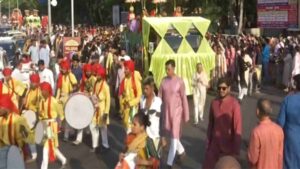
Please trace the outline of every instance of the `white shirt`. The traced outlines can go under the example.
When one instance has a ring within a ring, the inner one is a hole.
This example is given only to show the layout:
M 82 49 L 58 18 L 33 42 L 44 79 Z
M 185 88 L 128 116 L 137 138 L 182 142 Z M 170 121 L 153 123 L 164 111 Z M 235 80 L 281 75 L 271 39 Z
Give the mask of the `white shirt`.
M 31 59 L 34 64 L 37 64 L 39 59 L 39 47 L 37 46 L 30 46 L 28 53 L 29 51 L 31 58 Z
M 41 49 L 40 47 L 39 54 L 39 58 L 40 60 L 44 60 L 45 66 L 48 67 L 49 67 L 50 59 L 50 49 L 47 47 L 42 47 Z
M 293 60 L 293 66 L 292 77 L 293 77 L 298 74 L 300 74 L 300 54 L 298 51 L 295 55 L 294 59 Z
M 146 130 L 147 133 L 150 138 L 155 139 L 160 137 L 159 130 L 160 132 L 160 117 L 162 101 L 159 97 L 155 96 L 153 99 L 152 103 L 149 110 L 147 110 L 145 109 L 146 103 L 146 99 L 144 95 L 140 103 L 140 108 L 145 110 L 145 114 L 148 114 L 148 112 L 152 112 L 155 111 L 155 113 L 151 114 L 149 114 L 149 119 L 151 123 L 151 124 Z
M 48 82 L 51 86 L 54 92 L 54 80 L 53 73 L 50 69 L 46 68 L 42 71 L 39 71 L 40 80 L 41 84 L 43 82 Z
M 22 82 L 27 85 L 29 85 L 29 73 L 23 73 L 17 68 L 16 67 L 13 71 L 11 76 L 15 79 Z

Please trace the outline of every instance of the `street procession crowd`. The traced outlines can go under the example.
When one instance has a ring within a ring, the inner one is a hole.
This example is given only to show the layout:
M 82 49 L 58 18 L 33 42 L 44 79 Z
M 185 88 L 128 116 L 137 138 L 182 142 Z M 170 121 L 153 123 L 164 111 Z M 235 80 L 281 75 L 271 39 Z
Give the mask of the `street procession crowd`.
M 2 70 L 3 78 L 0 82 L 0 149 L 9 146 L 14 146 L 18 147 L 23 159 L 27 162 L 35 161 L 38 156 L 42 156 L 41 169 L 47 169 L 49 164 L 57 159 L 61 162 L 63 169 L 68 165 L 68 159 L 59 148 L 59 136 L 61 132 L 64 141 L 70 141 L 70 130 L 76 130 L 76 138 L 72 143 L 77 146 L 82 143 L 84 135 L 87 129 L 92 139 L 91 152 L 95 152 L 98 147 L 100 140 L 103 148 L 109 150 L 110 146 L 108 138 L 108 127 L 112 117 L 119 117 L 119 122 L 123 124 L 126 134 L 124 150 L 119 154 L 119 161 L 116 165 L 115 169 L 136 168 L 172 168 L 177 155 L 179 161 L 183 161 L 186 154 L 184 147 L 181 141 L 182 129 L 182 124 L 187 123 L 192 115 L 194 124 L 197 125 L 204 120 L 204 111 L 207 90 L 214 90 L 219 95 L 210 103 L 205 158 L 202 164 L 202 169 L 223 169 L 228 168 L 237 169 L 241 168 L 238 161 L 242 138 L 242 121 L 241 104 L 246 96 L 259 91 L 262 85 L 276 84 L 290 94 L 282 102 L 277 122 L 271 122 L 272 106 L 271 101 L 266 98 L 258 99 L 256 115 L 260 122 L 253 130 L 249 142 L 248 152 L 249 168 L 266 169 L 293 169 L 300 168 L 299 145 L 299 137 L 300 119 L 298 115 L 300 108 L 299 102 L 300 78 L 300 50 L 299 37 L 282 35 L 278 38 L 266 38 L 243 34 L 236 36 L 213 35 L 208 33 L 206 37 L 215 51 L 215 67 L 210 76 L 205 72 L 201 63 L 195 63 L 196 71 L 193 77 L 193 92 L 194 110 L 189 110 L 188 100 L 183 79 L 175 74 L 176 61 L 171 59 L 165 63 L 166 76 L 160 86 L 156 86 L 154 80 L 151 76 L 142 78 L 142 72 L 138 71 L 138 59 L 130 56 L 120 43 L 121 32 L 118 28 L 108 27 L 76 27 L 75 36 L 80 37 L 81 41 L 78 51 L 65 55 L 63 51 L 63 37 L 71 36 L 71 30 L 65 26 L 54 26 L 53 35 L 49 36 L 40 29 L 26 29 L 28 39 L 21 54 L 17 59 L 15 68 L 6 67 Z M 166 147 L 169 147 L 166 163 L 161 158 L 161 154 Z M 230 94 L 232 88 L 237 86 L 239 93 L 237 98 Z M 37 154 L 36 144 L 43 145 L 43 154 Z M 72 106 L 85 111 L 77 117 Z M 1 164 L 5 164 L 7 159 L 0 159 Z M 110 111 L 113 103 L 116 112 Z M 90 120 L 86 116 L 92 111 Z M 65 112 L 70 109 L 71 115 Z M 92 110 L 88 109 L 91 103 Z

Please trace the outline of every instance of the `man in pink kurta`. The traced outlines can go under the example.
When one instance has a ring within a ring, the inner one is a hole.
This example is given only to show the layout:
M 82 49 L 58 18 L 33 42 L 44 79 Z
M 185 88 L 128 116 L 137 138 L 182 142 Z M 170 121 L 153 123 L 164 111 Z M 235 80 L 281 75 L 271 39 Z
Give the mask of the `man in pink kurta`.
M 163 127 L 162 131 L 163 137 L 168 136 L 170 137 L 171 143 L 167 163 L 170 169 L 172 167 L 176 152 L 182 157 L 185 153 L 184 147 L 182 145 L 180 141 L 181 128 L 182 122 L 187 122 L 189 119 L 189 110 L 188 103 L 185 91 L 185 87 L 184 83 L 182 79 L 175 75 L 175 60 L 170 60 L 165 63 L 167 74 L 168 76 L 164 78 L 160 87 L 159 91 L 159 95 L 162 99 L 162 103 L 163 107 L 162 109 L 163 121 L 161 126 Z
M 207 133 L 207 143 L 204 163 L 203 165 L 203 169 L 214 169 L 215 165 L 219 158 L 229 155 L 232 156 L 237 157 L 239 154 L 241 142 L 242 128 L 242 122 L 239 102 L 234 97 L 230 95 L 230 80 L 227 78 L 221 78 L 218 82 L 218 91 L 219 97 L 213 100 L 211 104 L 209 118 L 209 123 Z
M 266 99 L 261 99 L 258 101 L 256 114 L 260 121 L 258 125 L 254 128 L 251 134 L 249 146 L 248 151 L 248 158 L 250 165 L 251 169 L 283 169 L 283 156 L 284 134 L 282 128 L 278 125 L 270 120 L 269 116 L 272 112 L 271 103 Z

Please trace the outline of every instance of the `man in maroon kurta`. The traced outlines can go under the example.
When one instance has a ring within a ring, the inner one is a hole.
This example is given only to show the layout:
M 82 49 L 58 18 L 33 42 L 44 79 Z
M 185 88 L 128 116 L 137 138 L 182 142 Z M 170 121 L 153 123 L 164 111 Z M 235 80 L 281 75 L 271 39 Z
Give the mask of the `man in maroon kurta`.
M 176 77 L 175 70 L 175 60 L 170 60 L 165 63 L 167 75 L 163 80 L 159 90 L 159 95 L 162 99 L 162 103 L 163 107 L 162 109 L 163 121 L 161 126 L 163 127 L 162 132 L 164 138 L 167 134 L 170 138 L 171 142 L 169 153 L 168 156 L 167 165 L 171 168 L 176 154 L 176 150 L 181 157 L 185 154 L 185 150 L 180 141 L 180 137 L 182 121 L 186 123 L 189 119 L 189 110 L 188 103 L 185 91 L 185 86 L 183 80 L 177 76 Z
M 277 124 L 271 121 L 270 117 L 269 117 L 272 112 L 271 102 L 266 99 L 261 99 L 258 101 L 256 114 L 260 121 L 260 122 L 253 130 L 251 134 L 249 146 L 248 151 L 248 158 L 250 165 L 250 169 L 283 169 L 283 156 L 284 134 L 282 128 Z
M 218 83 L 218 92 L 219 96 L 212 101 L 210 109 L 208 130 L 207 133 L 207 143 L 204 163 L 203 165 L 203 169 L 213 169 L 218 159 L 224 156 L 228 155 L 236 157 L 239 155 L 240 147 L 241 143 L 242 127 L 242 122 L 239 102 L 232 96 L 230 94 L 230 80 L 227 78 L 221 78 Z

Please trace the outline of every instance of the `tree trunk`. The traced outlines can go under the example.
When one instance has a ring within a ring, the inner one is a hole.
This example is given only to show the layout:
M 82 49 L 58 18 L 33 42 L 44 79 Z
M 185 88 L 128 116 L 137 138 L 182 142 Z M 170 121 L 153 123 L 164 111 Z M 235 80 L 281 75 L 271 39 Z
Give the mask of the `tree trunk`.
M 238 34 L 242 33 L 243 25 L 243 20 L 244 16 L 243 18 L 244 14 L 244 0 L 240 0 L 240 10 L 239 23 L 238 30 Z

